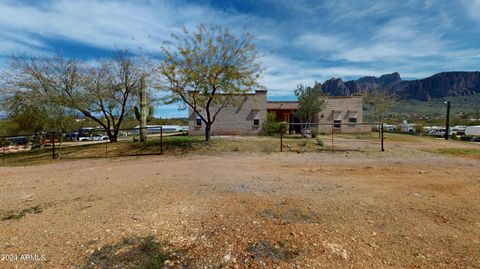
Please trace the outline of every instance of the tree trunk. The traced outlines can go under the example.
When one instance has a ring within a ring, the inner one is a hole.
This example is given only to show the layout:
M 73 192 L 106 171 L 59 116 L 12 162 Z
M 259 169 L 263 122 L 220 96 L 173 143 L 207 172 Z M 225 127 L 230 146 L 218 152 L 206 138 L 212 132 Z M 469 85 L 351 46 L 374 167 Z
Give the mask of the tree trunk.
M 205 138 L 206 142 L 209 142 L 210 141 L 211 129 L 211 123 L 207 123 L 205 129 Z
M 147 97 L 145 79 L 143 76 L 140 80 L 140 132 L 140 141 L 142 142 L 146 142 L 147 138 L 147 132 L 148 130 L 146 129 L 147 125 Z
M 113 132 L 113 133 L 110 131 L 108 131 L 107 134 L 108 137 L 110 142 L 117 142 L 118 138 L 118 132 Z

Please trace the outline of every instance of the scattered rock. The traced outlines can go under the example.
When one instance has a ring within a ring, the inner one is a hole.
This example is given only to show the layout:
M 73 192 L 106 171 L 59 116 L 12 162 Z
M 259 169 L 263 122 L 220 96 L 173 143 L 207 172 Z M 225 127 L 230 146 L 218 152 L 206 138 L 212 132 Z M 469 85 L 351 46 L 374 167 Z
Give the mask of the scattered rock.
M 348 254 L 346 250 L 339 244 L 337 244 L 325 242 L 323 244 L 331 253 L 340 257 L 346 260 L 348 259 Z
M 225 262 L 229 262 L 231 259 L 231 254 L 229 253 L 227 254 L 223 257 L 223 261 Z

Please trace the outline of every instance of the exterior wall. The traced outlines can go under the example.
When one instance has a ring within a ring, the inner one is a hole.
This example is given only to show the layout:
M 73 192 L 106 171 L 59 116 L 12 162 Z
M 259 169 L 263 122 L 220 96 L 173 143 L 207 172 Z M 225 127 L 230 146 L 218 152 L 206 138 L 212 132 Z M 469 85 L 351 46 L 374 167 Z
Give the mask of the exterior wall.
M 235 103 L 239 103 L 242 105 L 238 106 L 228 105 L 221 110 L 212 126 L 211 135 L 255 135 L 260 134 L 262 127 L 261 127 L 267 116 L 267 108 L 266 91 L 262 90 L 254 93 L 243 94 L 233 97 L 236 98 Z M 205 135 L 205 125 L 202 121 L 202 126 L 195 126 L 196 114 L 189 106 L 189 115 L 188 119 L 190 135 Z M 253 121 L 255 116 L 257 116 L 259 120 L 259 126 L 254 126 Z M 212 107 L 210 111 L 216 111 L 216 107 Z M 204 115 L 205 111 L 201 111 L 202 115 Z
M 328 133 L 332 132 L 332 127 L 334 132 L 367 132 L 371 131 L 371 126 L 361 124 L 349 123 L 349 118 L 355 116 L 358 122 L 363 122 L 363 96 L 350 96 L 348 97 L 329 97 L 325 109 L 318 114 L 315 121 L 321 124 L 326 123 L 332 124 L 336 120 L 341 120 L 340 128 L 335 128 L 331 125 L 318 125 L 318 133 Z

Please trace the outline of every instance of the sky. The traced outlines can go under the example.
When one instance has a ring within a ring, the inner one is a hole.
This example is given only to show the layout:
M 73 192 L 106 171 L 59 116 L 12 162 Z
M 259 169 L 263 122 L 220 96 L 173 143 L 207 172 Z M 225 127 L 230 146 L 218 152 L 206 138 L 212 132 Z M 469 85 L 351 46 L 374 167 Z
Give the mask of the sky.
M 225 1 L 203 0 L 148 1 L 92 0 L 87 1 L 75 0 L 70 1 L 0 0 L 0 68 L 6 67 L 12 54 L 48 54 L 58 52 L 87 61 L 111 55 L 118 49 L 127 49 L 149 55 L 158 55 L 163 42 L 171 40 L 171 33 L 181 33 L 183 27 L 192 30 L 200 23 L 223 26 L 238 34 L 246 31 L 255 35 L 255 41 L 262 56 L 259 60 L 265 70 L 261 78 L 261 84 L 267 88 L 270 100 L 293 100 L 293 90 L 297 84 L 313 85 L 314 81 L 322 82 L 333 77 L 347 80 L 369 75 L 377 76 L 398 71 L 404 80 L 422 78 L 444 71 L 480 71 L 480 0 L 337 0 L 333 1 L 287 0 L 245 0 Z M 186 111 L 178 111 L 177 104 L 157 107 L 156 116 L 166 118 L 186 115 Z

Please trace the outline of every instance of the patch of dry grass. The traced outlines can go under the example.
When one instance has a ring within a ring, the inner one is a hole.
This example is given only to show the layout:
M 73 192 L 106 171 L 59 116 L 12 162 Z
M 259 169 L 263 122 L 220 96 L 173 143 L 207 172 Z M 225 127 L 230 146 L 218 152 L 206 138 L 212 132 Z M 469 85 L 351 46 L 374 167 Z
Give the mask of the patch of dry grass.
M 475 159 L 480 160 L 480 148 L 478 149 L 466 148 L 431 148 L 429 149 L 423 149 L 423 151 L 430 152 L 430 153 L 446 155 L 457 156 L 471 159 Z
M 281 144 L 279 137 L 254 136 L 214 136 L 209 143 L 205 143 L 203 136 L 171 136 L 163 138 L 163 154 L 169 156 L 179 156 L 187 154 L 211 154 L 218 155 L 228 153 L 252 153 L 267 154 L 280 151 Z M 64 160 L 95 158 L 110 158 L 147 155 L 160 155 L 161 151 L 160 139 L 155 137 L 143 143 L 124 140 L 114 143 L 69 143 L 64 145 L 60 151 L 58 147 L 56 153 Z M 317 139 L 302 139 L 298 136 L 287 136 L 283 138 L 283 151 L 300 153 L 326 151 L 351 151 L 376 152 L 380 150 L 380 140 L 377 133 L 363 133 L 361 134 L 334 134 L 332 142 L 332 136 L 328 134 L 317 136 L 324 143 L 320 146 Z M 445 141 L 428 137 L 415 136 L 391 133 L 385 133 L 385 139 L 384 143 L 386 150 L 393 150 L 397 147 L 406 147 L 436 154 L 445 154 L 476 159 L 480 159 L 480 149 L 475 149 L 476 145 L 461 141 Z M 7 154 L 0 157 L 0 165 L 9 166 L 21 166 L 42 164 L 52 162 L 52 148 L 44 148 Z

